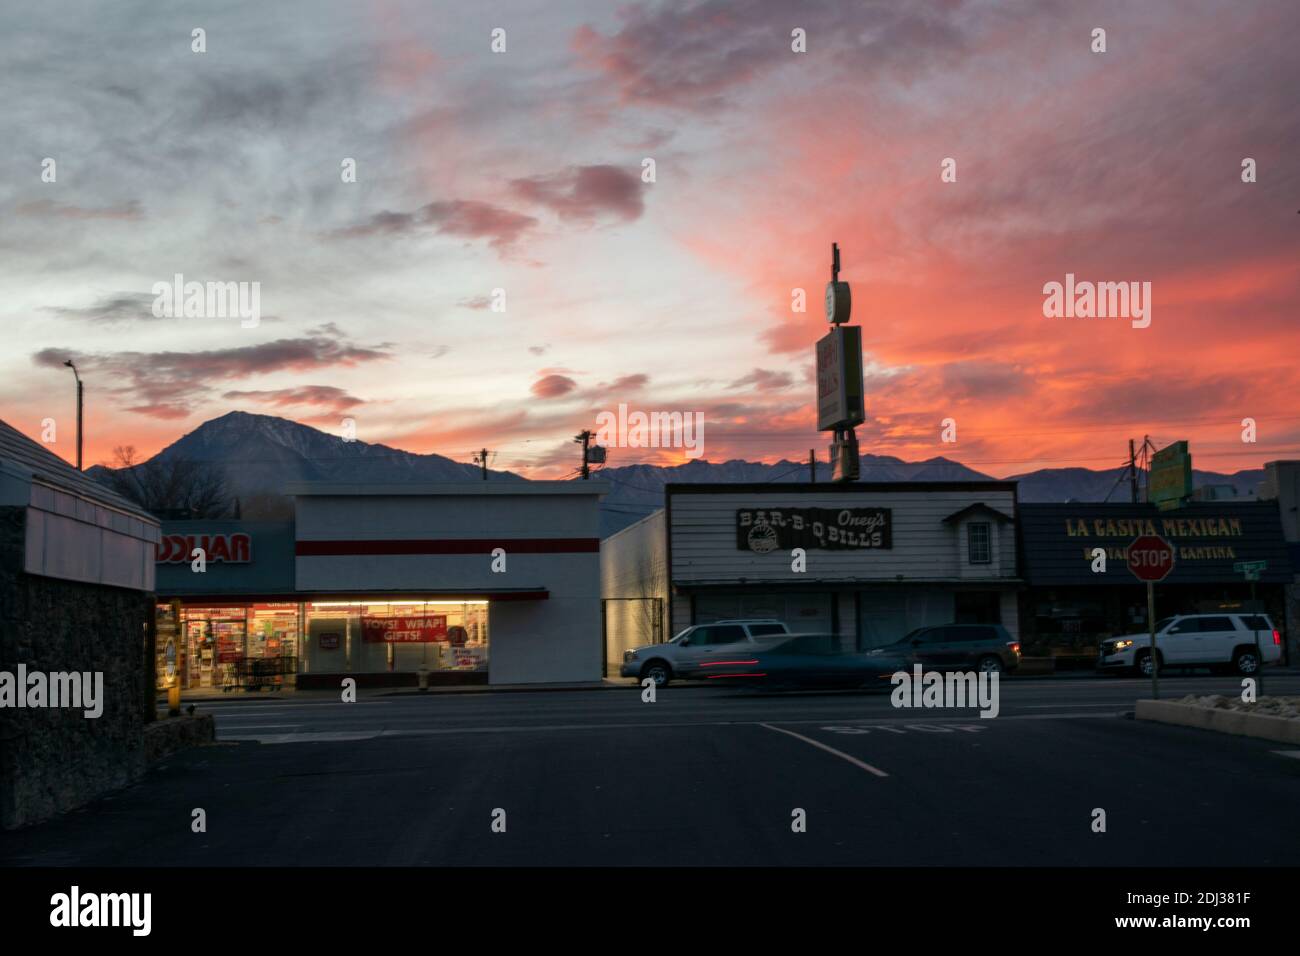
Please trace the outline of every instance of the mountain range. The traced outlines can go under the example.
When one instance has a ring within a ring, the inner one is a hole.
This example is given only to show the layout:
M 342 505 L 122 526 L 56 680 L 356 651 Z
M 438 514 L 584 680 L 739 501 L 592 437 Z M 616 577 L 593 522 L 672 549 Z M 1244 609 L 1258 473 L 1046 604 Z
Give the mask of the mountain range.
M 378 483 L 469 481 L 483 478 L 480 465 L 463 463 L 435 454 L 416 454 L 380 444 L 351 441 L 287 419 L 233 411 L 207 422 L 157 453 L 157 459 L 181 458 L 224 465 L 228 489 L 242 502 L 275 500 L 287 483 L 303 481 Z M 715 463 L 700 459 L 676 466 L 638 464 L 604 468 L 594 473 L 611 485 L 601 505 L 601 537 L 605 537 L 662 507 L 664 484 L 685 482 L 796 483 L 809 480 L 809 464 L 786 460 L 762 464 L 738 459 Z M 1116 483 L 1123 469 L 1047 468 L 1006 478 L 1018 481 L 1020 502 L 1048 502 L 1125 500 L 1127 491 Z M 911 463 L 894 456 L 861 455 L 861 478 L 866 481 L 980 481 L 993 477 L 942 456 Z M 1261 468 L 1227 474 L 1193 470 L 1193 486 L 1230 485 L 1239 496 L 1252 494 L 1265 474 Z M 488 470 L 491 481 L 526 481 L 523 477 L 508 471 Z M 87 474 L 103 482 L 110 469 L 94 465 Z M 828 465 L 819 462 L 818 480 L 829 480 Z

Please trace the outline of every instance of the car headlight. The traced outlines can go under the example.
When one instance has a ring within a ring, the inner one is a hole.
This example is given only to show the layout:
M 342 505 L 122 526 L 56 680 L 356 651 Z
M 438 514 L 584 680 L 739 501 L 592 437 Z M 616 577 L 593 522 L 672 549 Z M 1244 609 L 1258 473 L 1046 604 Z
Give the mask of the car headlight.
M 1113 646 L 1113 651 L 1118 651 L 1133 646 L 1134 641 L 1130 640 L 1122 640 L 1116 642 Z
M 623 656 L 623 660 L 625 663 L 630 661 L 634 659 L 637 653 L 633 650 L 625 650 Z

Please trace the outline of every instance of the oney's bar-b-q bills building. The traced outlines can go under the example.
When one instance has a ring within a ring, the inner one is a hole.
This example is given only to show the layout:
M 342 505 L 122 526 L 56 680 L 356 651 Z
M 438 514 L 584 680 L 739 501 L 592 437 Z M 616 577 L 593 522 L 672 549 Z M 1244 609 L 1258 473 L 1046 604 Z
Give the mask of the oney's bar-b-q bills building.
M 602 552 L 606 667 L 616 675 L 625 649 L 668 639 L 686 626 L 732 618 L 778 618 L 795 630 L 837 633 L 846 648 L 862 650 L 894 642 L 916 627 L 946 623 L 1001 623 L 1016 637 L 1019 580 L 1015 528 L 1017 501 L 1014 481 L 817 484 L 671 484 L 665 487 L 665 508 L 604 540 Z M 804 551 L 802 564 L 792 558 L 796 547 Z

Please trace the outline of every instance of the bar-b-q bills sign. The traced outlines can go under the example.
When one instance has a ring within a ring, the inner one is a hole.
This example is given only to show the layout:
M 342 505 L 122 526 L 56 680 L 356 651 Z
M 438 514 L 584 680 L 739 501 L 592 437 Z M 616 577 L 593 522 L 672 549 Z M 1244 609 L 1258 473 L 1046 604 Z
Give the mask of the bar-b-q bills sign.
M 779 550 L 786 551 L 796 548 L 833 550 L 892 549 L 892 527 L 891 510 L 886 508 L 788 508 L 784 509 L 738 509 L 736 518 L 737 548 L 761 554 Z

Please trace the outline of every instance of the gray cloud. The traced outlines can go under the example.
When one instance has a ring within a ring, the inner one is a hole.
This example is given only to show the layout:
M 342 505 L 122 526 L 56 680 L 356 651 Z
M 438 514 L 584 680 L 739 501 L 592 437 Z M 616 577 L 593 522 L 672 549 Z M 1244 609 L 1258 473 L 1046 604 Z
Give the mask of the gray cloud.
M 752 372 L 732 382 L 728 388 L 735 389 L 749 386 L 761 391 L 774 391 L 789 388 L 794 382 L 793 376 L 788 372 L 770 370 L 755 368 Z
M 334 231 L 330 235 L 340 238 L 413 235 L 425 231 L 471 239 L 486 238 L 489 246 L 499 250 L 515 243 L 526 232 L 539 224 L 537 219 L 484 202 L 473 200 L 452 200 L 431 202 L 410 213 L 384 211 L 373 215 L 363 223 Z
M 249 400 L 276 407 L 290 407 L 313 406 L 336 412 L 342 412 L 365 403 L 364 400 L 351 395 L 342 389 L 332 386 L 308 385 L 283 389 L 267 390 L 226 391 L 221 397 L 228 400 Z
M 41 367 L 59 368 L 66 359 L 73 358 L 84 377 L 96 377 L 107 386 L 106 390 L 128 404 L 127 411 L 163 418 L 183 418 L 192 413 L 194 403 L 213 391 L 209 383 L 241 379 L 273 372 L 303 372 L 338 366 L 349 367 L 391 357 L 387 348 L 357 346 L 325 337 L 280 340 L 235 348 L 188 352 L 179 351 L 84 353 L 73 349 L 47 348 L 34 353 L 32 362 Z
M 136 221 L 144 219 L 144 214 L 140 203 L 136 199 L 106 207 L 86 207 L 60 203 L 49 199 L 39 199 L 18 204 L 15 211 L 18 215 L 40 218 L 58 218 L 79 220 L 104 219 Z
M 515 195 L 526 201 L 538 204 L 550 209 L 563 219 L 591 221 L 607 216 L 626 221 L 638 219 L 644 212 L 640 176 L 628 170 L 610 165 L 573 166 L 556 174 L 511 180 L 510 186 Z
M 794 17 L 788 0 L 700 0 L 691 2 L 621 8 L 622 28 L 607 36 L 587 24 L 575 30 L 570 44 L 580 58 L 613 82 L 623 102 L 711 111 L 725 105 L 728 92 L 799 61 L 791 49 L 791 29 L 797 26 L 806 30 L 809 56 L 828 57 L 859 70 L 887 71 L 899 80 L 923 73 L 934 63 L 958 54 L 966 46 L 959 22 L 970 17 L 962 2 L 939 4 L 901 0 L 868 0 L 851 5 L 835 0 L 805 0 Z
M 44 310 L 58 317 L 101 324 L 115 324 L 132 321 L 158 321 L 152 310 L 154 295 L 143 293 L 120 292 L 101 299 L 89 306 L 80 308 L 56 306 L 46 307 Z

